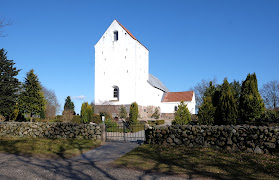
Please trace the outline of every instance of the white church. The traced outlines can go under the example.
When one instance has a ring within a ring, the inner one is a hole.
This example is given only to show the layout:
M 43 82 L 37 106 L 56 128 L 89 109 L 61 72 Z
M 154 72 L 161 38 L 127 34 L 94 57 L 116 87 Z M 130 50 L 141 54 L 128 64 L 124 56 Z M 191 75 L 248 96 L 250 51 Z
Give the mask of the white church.
M 193 91 L 177 92 L 170 92 L 169 90 L 160 80 L 149 73 L 149 50 L 142 44 L 121 24 L 116 20 L 114 20 L 97 43 L 95 46 L 95 113 L 104 112 L 104 111 L 110 113 L 113 117 L 117 117 L 119 112 L 119 108 L 122 104 L 129 112 L 130 103 L 136 102 L 139 106 L 140 119 L 149 119 L 154 112 L 155 108 L 157 107 L 161 114 L 160 119 L 173 119 L 175 113 L 181 100 L 185 102 L 191 114 L 195 114 L 195 95 Z

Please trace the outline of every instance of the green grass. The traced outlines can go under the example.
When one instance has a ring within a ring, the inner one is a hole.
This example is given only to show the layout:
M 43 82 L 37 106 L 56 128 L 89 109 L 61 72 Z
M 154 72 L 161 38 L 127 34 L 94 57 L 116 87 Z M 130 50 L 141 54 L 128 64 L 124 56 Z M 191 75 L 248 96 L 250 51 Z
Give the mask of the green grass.
M 260 155 L 248 153 L 227 153 L 205 148 L 168 147 L 156 145 L 142 145 L 115 161 L 113 164 L 118 167 L 124 167 L 143 170 L 150 172 L 156 172 L 169 174 L 173 174 L 190 177 L 197 178 L 231 179 L 279 179 L 279 155 Z
M 70 158 L 81 154 L 98 146 L 102 143 L 100 141 L 96 141 L 83 139 L 56 139 L 34 138 L 30 138 L 10 137 L 0 137 L 0 152 L 10 153 L 18 155 L 32 156 L 36 157 L 45 158 Z

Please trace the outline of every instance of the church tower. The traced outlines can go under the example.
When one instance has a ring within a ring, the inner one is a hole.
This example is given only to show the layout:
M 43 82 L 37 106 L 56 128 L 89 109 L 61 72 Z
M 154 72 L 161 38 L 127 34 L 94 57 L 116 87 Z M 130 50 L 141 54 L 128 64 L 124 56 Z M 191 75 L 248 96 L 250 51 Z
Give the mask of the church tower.
M 141 103 L 144 97 L 143 89 L 149 77 L 149 50 L 144 46 L 122 25 L 115 19 L 95 46 L 95 104 L 99 105 L 108 103 L 113 105 L 130 104 L 135 101 Z

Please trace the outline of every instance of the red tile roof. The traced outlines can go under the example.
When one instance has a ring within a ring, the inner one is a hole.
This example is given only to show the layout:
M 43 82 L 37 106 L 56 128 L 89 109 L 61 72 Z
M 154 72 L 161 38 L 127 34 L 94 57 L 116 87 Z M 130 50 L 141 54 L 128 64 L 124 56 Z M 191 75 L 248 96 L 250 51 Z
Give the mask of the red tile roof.
M 192 101 L 193 95 L 194 92 L 192 91 L 186 91 L 184 92 L 169 92 L 165 93 L 164 97 L 162 102 L 175 102 L 186 101 L 184 102 L 188 101 Z
M 135 38 L 130 31 L 123 26 L 119 21 L 115 19 L 118 24 L 130 35 L 133 39 L 137 41 L 144 47 L 149 51 L 146 47 Z

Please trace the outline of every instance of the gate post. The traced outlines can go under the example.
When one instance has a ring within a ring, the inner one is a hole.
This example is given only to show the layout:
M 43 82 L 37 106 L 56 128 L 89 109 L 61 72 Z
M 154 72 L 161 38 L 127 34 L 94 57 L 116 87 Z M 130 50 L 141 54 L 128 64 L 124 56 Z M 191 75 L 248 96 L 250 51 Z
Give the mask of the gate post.
M 126 126 L 123 122 L 123 128 L 124 126 L 123 130 L 124 138 L 124 142 L 126 142 L 125 131 Z
M 101 123 L 100 125 L 101 131 L 101 141 L 104 142 L 106 141 L 106 132 L 105 123 Z

